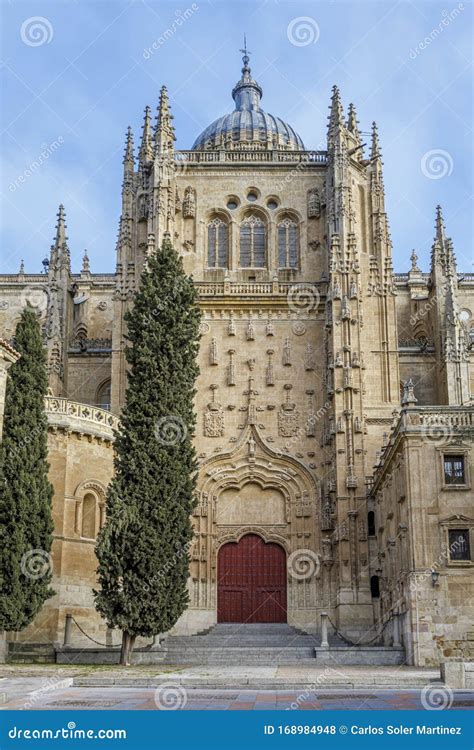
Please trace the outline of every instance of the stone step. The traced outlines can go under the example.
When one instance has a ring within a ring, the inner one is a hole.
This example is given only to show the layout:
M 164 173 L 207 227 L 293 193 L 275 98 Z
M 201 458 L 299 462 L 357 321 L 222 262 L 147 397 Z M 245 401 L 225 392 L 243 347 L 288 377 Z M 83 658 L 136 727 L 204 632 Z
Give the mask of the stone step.
M 54 652 L 53 647 L 49 643 L 27 642 L 17 641 L 13 641 L 8 643 L 8 650 L 10 654 L 17 653 L 25 652 L 48 653 Z
M 54 647 L 50 644 L 15 641 L 8 643 L 7 663 L 15 664 L 36 663 L 40 664 L 51 663 L 55 663 L 55 652 Z
M 319 646 L 321 639 L 317 637 L 305 636 L 297 636 L 285 638 L 281 637 L 269 636 L 255 637 L 227 636 L 184 636 L 182 637 L 170 637 L 165 640 L 164 644 L 167 648 L 171 648 L 187 646 L 195 646 L 199 648 L 240 647 L 245 648 L 274 647 L 297 646 Z M 333 640 L 334 645 L 340 641 Z

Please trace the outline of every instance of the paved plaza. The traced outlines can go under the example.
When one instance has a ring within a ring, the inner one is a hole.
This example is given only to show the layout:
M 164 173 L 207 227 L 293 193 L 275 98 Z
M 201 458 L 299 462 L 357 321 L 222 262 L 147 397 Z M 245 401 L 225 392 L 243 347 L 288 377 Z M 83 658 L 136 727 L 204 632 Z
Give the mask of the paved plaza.
M 441 704 L 447 708 L 472 710 L 474 706 L 474 692 L 466 690 L 451 690 L 440 682 L 438 670 L 407 667 L 385 668 L 340 667 L 331 671 L 323 667 L 310 669 L 297 666 L 229 668 L 191 667 L 175 670 L 98 668 L 45 666 L 17 667 L 10 665 L 3 668 L 0 680 L 0 698 L 3 709 L 20 710 L 171 710 L 347 710 L 413 710 Z

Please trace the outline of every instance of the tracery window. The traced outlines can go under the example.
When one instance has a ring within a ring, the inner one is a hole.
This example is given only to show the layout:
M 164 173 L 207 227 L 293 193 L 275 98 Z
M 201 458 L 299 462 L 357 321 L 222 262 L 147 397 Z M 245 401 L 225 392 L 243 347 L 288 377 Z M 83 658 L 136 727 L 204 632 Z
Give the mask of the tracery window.
M 240 266 L 249 268 L 256 267 L 265 267 L 266 263 L 266 228 L 264 223 L 258 216 L 250 215 L 243 220 L 240 230 Z
M 298 228 L 296 223 L 290 219 L 287 218 L 278 223 L 278 244 L 279 268 L 298 268 Z
M 208 223 L 208 267 L 213 268 L 228 268 L 228 226 L 222 219 L 216 217 Z

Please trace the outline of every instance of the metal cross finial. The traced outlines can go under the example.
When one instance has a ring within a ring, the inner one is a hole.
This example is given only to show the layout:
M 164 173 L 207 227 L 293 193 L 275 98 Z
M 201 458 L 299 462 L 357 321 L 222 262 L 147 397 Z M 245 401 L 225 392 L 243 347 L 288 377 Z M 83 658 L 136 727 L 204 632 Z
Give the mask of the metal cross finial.
M 244 67 L 247 67 L 249 62 L 249 54 L 251 54 L 251 52 L 247 49 L 246 36 L 244 33 L 244 48 L 239 50 L 241 51 L 243 55 L 243 59 Z
M 247 49 L 246 38 L 246 34 L 244 34 L 244 48 L 239 50 L 246 56 L 247 56 L 252 53 Z

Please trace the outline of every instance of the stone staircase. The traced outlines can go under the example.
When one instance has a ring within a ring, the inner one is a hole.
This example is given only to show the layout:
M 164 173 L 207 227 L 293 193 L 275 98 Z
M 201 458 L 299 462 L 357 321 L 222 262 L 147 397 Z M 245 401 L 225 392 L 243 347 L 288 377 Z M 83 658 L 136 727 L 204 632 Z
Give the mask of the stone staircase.
M 315 647 L 320 646 L 320 637 L 307 634 L 285 623 L 231 624 L 221 623 L 202 633 L 188 636 L 168 636 L 163 643 L 164 664 L 181 664 L 262 665 L 293 664 L 307 660 L 315 661 Z M 338 637 L 332 636 L 329 641 L 331 648 L 346 645 Z

